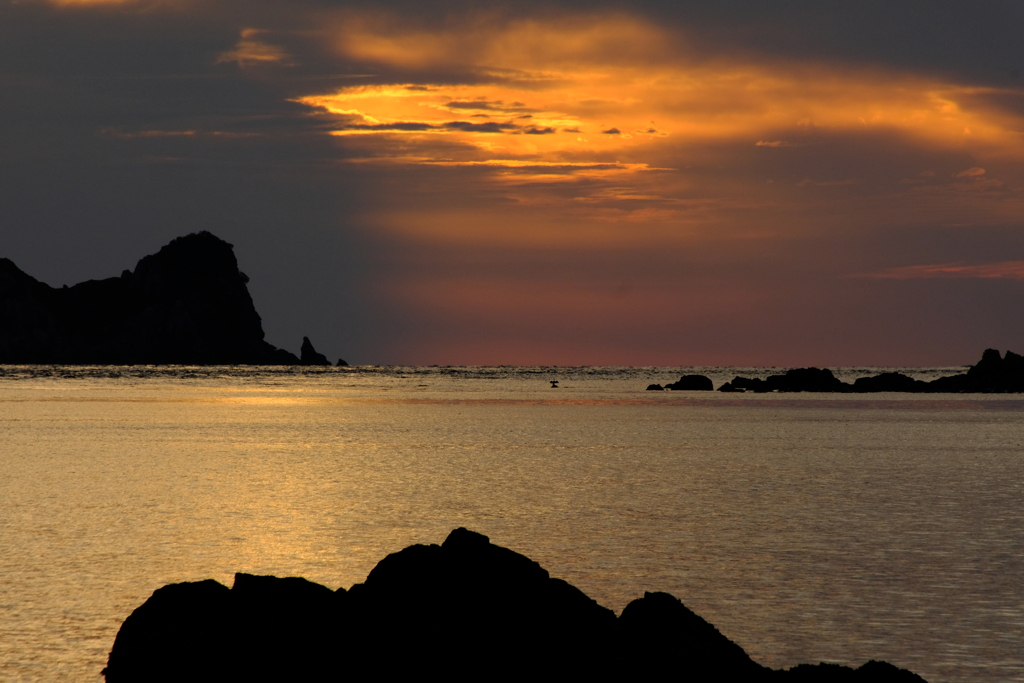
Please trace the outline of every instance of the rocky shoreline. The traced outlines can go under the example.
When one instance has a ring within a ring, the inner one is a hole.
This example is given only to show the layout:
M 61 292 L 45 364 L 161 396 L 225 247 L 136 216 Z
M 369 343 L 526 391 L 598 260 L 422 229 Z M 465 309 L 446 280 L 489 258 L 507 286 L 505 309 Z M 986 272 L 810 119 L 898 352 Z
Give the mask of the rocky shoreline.
M 668 593 L 648 593 L 626 606 L 618 617 L 567 582 L 555 578 L 530 558 L 490 543 L 488 537 L 462 528 L 452 531 L 442 545 L 414 545 L 384 558 L 360 585 L 335 591 L 304 579 L 236 574 L 232 589 L 212 580 L 168 585 L 158 590 L 123 622 L 103 673 L 108 683 L 168 681 L 307 681 L 423 678 L 434 675 L 453 680 L 648 680 L 664 678 L 701 681 L 759 681 L 921 683 L 922 677 L 884 662 L 870 661 L 856 669 L 834 664 L 800 665 L 787 670 L 773 670 L 755 663 L 742 649 Z
M 861 393 L 892 392 L 919 393 L 1024 393 L 1024 357 L 1008 350 L 1003 357 L 997 349 L 987 349 L 978 363 L 970 367 L 966 373 L 938 378 L 929 382 L 917 380 L 898 372 L 892 372 L 856 379 L 852 384 L 838 380 L 828 368 L 793 368 L 782 374 L 772 375 L 764 379 L 738 376 L 718 388 L 720 392 L 751 392 L 755 393 L 786 392 Z M 713 390 L 711 380 L 701 375 L 685 375 L 676 383 L 665 385 L 649 384 L 646 390 Z

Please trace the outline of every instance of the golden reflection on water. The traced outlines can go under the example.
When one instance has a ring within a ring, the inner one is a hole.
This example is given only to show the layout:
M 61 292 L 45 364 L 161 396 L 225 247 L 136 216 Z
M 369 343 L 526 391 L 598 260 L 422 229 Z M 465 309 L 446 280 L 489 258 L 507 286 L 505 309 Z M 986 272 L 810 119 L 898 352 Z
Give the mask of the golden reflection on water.
M 41 403 L 56 402 L 87 403 L 174 403 L 239 405 L 271 407 L 355 404 L 380 405 L 410 405 L 573 406 L 699 407 L 714 408 L 784 408 L 798 410 L 828 409 L 919 410 L 938 410 L 961 411 L 970 410 L 1015 411 L 1024 409 L 1024 400 L 1003 395 L 974 395 L 954 399 L 885 394 L 885 398 L 866 398 L 864 394 L 838 394 L 821 398 L 790 398 L 794 394 L 743 394 L 725 397 L 713 394 L 694 398 L 692 391 L 685 397 L 679 397 L 677 392 L 655 395 L 615 397 L 512 397 L 464 398 L 447 395 L 415 396 L 337 396 L 299 395 L 267 394 L 265 389 L 234 390 L 245 395 L 229 395 L 139 396 L 90 396 L 72 395 L 50 396 L 22 395 L 0 396 L 0 404 L 23 402 Z
M 1024 592 L 1024 511 L 1024 401 L 1019 398 L 740 396 L 645 393 L 630 385 L 593 382 L 551 391 L 513 382 L 436 382 L 426 389 L 395 379 L 358 387 L 299 377 L 272 385 L 269 381 L 23 381 L 0 384 L 0 576 L 0 678 L 95 680 L 121 620 L 156 588 L 170 582 L 213 578 L 229 584 L 234 572 L 303 576 L 334 588 L 360 582 L 380 558 L 414 542 L 440 542 L 453 527 L 465 525 L 529 556 L 616 611 L 645 590 L 671 591 L 763 663 L 776 667 L 824 660 L 854 664 L 880 657 L 939 681 L 1010 680 L 1024 676 Z

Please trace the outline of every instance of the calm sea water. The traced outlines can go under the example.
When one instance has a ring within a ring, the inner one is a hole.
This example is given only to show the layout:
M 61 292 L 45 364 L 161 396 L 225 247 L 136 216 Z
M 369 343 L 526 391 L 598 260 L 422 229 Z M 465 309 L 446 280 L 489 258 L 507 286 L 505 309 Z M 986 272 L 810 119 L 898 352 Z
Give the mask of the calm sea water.
M 648 383 L 673 381 L 690 368 L 355 368 L 349 369 L 65 368 L 0 366 L 0 680 L 97 681 L 121 621 L 162 584 L 214 578 L 230 585 L 233 572 L 303 576 L 334 588 L 360 582 L 379 559 L 412 543 L 439 543 L 454 527 L 465 526 L 529 556 L 616 612 L 647 589 L 672 592 L 760 662 L 777 668 L 821 660 L 856 665 L 875 657 L 909 668 L 931 681 L 1024 681 L 1024 396 L 655 393 L 642 391 Z M 738 373 L 765 376 L 766 370 L 698 368 L 719 384 Z M 957 369 L 904 370 L 927 380 Z M 836 373 L 848 380 L 878 369 L 849 369 Z

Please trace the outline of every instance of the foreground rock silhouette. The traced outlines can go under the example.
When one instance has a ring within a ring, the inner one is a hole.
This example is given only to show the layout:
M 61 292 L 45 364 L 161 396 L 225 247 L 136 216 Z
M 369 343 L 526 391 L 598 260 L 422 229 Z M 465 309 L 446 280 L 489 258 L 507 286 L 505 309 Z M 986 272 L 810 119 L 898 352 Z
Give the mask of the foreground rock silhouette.
M 239 270 L 232 245 L 205 231 L 174 239 L 157 253 L 140 259 L 134 271 L 125 270 L 119 277 L 83 282 L 71 287 L 53 288 L 20 271 L 9 259 L 0 259 L 0 364 L 179 364 L 202 365 L 229 364 L 275 364 L 284 365 L 329 363 L 319 353 L 307 359 L 304 345 L 303 360 L 264 341 L 263 326 L 247 289 L 248 277 Z
M 414 545 L 384 558 L 361 584 L 335 591 L 303 579 L 237 575 L 231 590 L 213 580 L 168 585 L 158 590 L 123 622 L 103 673 L 108 683 L 182 681 L 323 681 L 438 677 L 451 680 L 646 680 L 658 678 L 699 681 L 921 682 L 920 676 L 883 662 L 870 662 L 857 669 L 826 664 L 776 671 L 758 665 L 738 646 L 668 593 L 649 593 L 629 604 L 618 618 L 567 582 L 554 578 L 529 558 L 489 542 L 488 537 L 462 528 L 452 531 L 442 545 Z
M 941 393 L 1024 393 L 1024 357 L 1008 350 L 1004 358 L 996 349 L 987 349 L 979 362 L 970 368 L 967 373 L 939 378 L 929 382 L 917 380 L 897 372 L 883 373 L 875 376 L 858 378 L 853 384 L 845 383 L 834 377 L 830 370 L 815 368 L 798 368 L 789 370 L 784 374 L 770 376 L 766 379 L 737 377 L 718 388 L 722 392 L 805 392 L 859 393 L 884 392 Z

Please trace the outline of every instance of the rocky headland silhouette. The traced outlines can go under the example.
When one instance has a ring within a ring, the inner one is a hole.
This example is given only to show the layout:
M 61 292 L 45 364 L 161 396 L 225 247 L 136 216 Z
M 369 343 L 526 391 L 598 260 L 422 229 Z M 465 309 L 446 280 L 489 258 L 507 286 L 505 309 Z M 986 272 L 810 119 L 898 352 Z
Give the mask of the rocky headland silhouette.
M 440 545 L 412 545 L 381 560 L 361 584 L 335 591 L 304 579 L 236 574 L 232 589 L 212 580 L 167 585 L 159 589 L 121 624 L 103 673 L 108 683 L 171 681 L 296 681 L 442 678 L 452 680 L 626 680 L 763 681 L 912 683 L 923 678 L 885 662 L 871 661 L 855 669 L 834 664 L 800 665 L 787 670 L 772 670 L 753 661 L 742 649 L 668 593 L 648 593 L 626 606 L 619 617 L 565 581 L 553 577 L 535 561 L 490 542 L 486 536 L 459 527 Z
M 0 259 L 0 364 L 153 365 L 331 365 L 305 337 L 300 358 L 265 341 L 262 323 L 247 288 L 248 277 L 239 270 L 232 245 L 205 231 L 176 238 L 156 253 L 142 258 L 133 271 L 124 270 L 120 277 L 86 281 L 70 287 L 54 288 L 29 276 L 8 259 Z
M 997 349 L 987 349 L 979 362 L 969 368 L 966 373 L 938 378 L 929 382 L 917 380 L 898 372 L 890 372 L 856 379 L 852 384 L 838 380 L 828 368 L 793 368 L 782 374 L 772 375 L 764 379 L 738 376 L 718 388 L 719 392 L 752 392 L 756 393 L 785 392 L 869 393 L 878 392 L 943 393 L 1024 393 L 1024 357 L 1008 350 L 1003 357 Z M 646 390 L 712 390 L 711 380 L 701 375 L 682 376 L 679 382 L 665 385 L 649 384 Z

